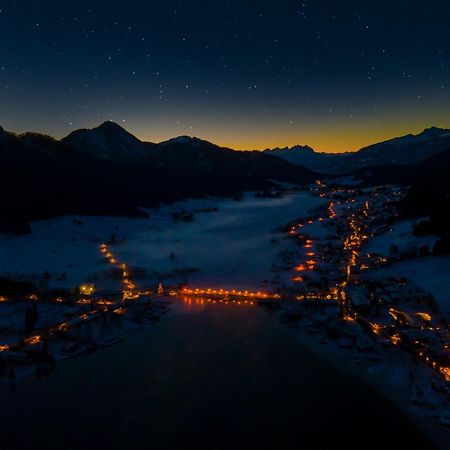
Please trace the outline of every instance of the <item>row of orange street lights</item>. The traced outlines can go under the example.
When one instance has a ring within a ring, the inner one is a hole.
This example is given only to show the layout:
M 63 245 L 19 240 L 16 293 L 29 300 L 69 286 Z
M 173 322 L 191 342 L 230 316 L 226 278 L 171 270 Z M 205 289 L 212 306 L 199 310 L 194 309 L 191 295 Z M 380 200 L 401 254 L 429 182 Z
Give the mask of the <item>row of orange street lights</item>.
M 136 290 L 136 286 L 131 280 L 129 271 L 125 263 L 119 263 L 118 261 L 111 251 L 106 243 L 102 243 L 100 246 L 100 250 L 111 265 L 114 265 L 122 271 L 122 276 L 123 292 L 122 296 L 123 300 L 133 300 L 139 298 L 140 294 Z
M 59 323 L 39 333 L 33 334 L 20 341 L 16 346 L 29 345 L 33 346 L 39 344 L 47 337 L 59 331 L 65 331 L 72 327 L 72 322 L 78 319 L 85 321 L 89 319 L 99 311 L 94 310 L 88 313 L 84 313 L 69 321 Z M 137 299 L 140 294 L 135 291 L 136 286 L 130 281 L 129 273 L 125 264 L 120 264 L 111 252 L 106 244 L 101 244 L 100 248 L 105 257 L 108 259 L 109 263 L 118 266 L 122 271 L 122 282 L 124 286 L 123 293 L 123 300 Z M 79 287 L 82 295 L 88 296 L 92 294 L 94 289 L 92 285 L 83 285 Z M 14 346 L 5 344 L 0 346 L 0 352 L 5 352 L 10 350 Z M 126 310 L 120 307 L 113 310 L 114 314 L 123 314 Z M 99 300 L 97 303 L 106 306 L 114 303 L 107 300 Z M 29 297 L 32 302 L 39 300 L 35 294 Z M 78 301 L 81 304 L 91 302 L 85 298 Z M 59 303 L 65 301 L 59 297 L 54 300 Z M 7 297 L 0 297 L 2 302 L 7 301 Z
M 308 270 L 314 270 L 317 261 L 312 258 L 317 254 L 312 250 L 314 243 L 312 239 L 307 239 L 304 245 L 304 249 L 307 250 L 306 257 L 307 255 L 310 259 L 305 261 L 306 262 L 295 267 L 295 272 L 302 272 Z M 332 219 L 336 218 L 335 206 L 334 202 L 330 202 L 328 209 L 328 219 Z M 298 231 L 303 227 L 303 224 L 298 224 L 291 227 L 290 234 L 293 235 L 297 235 Z M 304 282 L 303 277 L 296 275 L 298 276 L 293 277 L 291 281 L 298 282 Z M 306 224 L 314 224 L 314 219 L 309 219 Z M 326 220 L 321 217 L 317 220 L 322 222 Z M 299 239 L 303 239 L 304 236 L 298 235 Z
M 369 237 L 363 233 L 361 225 L 357 221 L 354 214 L 349 217 L 349 225 L 351 233 L 343 242 L 343 249 L 350 251 L 349 261 L 346 267 L 347 279 L 343 284 L 343 288 L 350 281 L 351 273 L 350 268 L 357 265 L 358 252 L 363 242 Z M 450 367 L 440 364 L 424 351 L 419 351 L 418 356 L 427 364 L 440 374 L 443 379 L 448 382 L 450 381 Z M 369 322 L 372 331 L 375 335 L 379 335 L 385 327 L 375 322 Z M 401 337 L 397 332 L 389 337 L 393 345 L 398 346 L 401 342 Z M 390 307 L 389 314 L 396 320 L 405 314 Z M 367 218 L 369 213 L 369 201 L 366 201 L 361 211 L 362 216 Z M 354 320 L 356 313 L 350 310 L 343 318 L 347 320 Z M 430 321 L 432 317 L 429 313 L 417 313 L 423 320 Z M 342 298 L 343 302 L 347 303 L 345 296 L 345 292 L 342 292 Z M 444 344 L 443 351 L 448 351 Z

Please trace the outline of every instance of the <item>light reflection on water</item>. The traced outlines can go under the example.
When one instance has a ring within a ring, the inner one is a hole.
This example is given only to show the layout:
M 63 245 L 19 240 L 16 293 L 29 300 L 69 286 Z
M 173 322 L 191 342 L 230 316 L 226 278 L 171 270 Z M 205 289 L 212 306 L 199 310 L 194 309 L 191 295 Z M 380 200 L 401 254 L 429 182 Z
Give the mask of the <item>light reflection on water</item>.
M 0 430 L 2 449 L 165 449 L 234 449 L 238 448 L 315 449 L 408 448 L 430 448 L 397 409 L 367 386 L 338 371 L 300 346 L 287 329 L 259 307 L 181 301 L 174 299 L 174 314 L 163 318 L 156 326 L 131 335 L 116 345 L 79 358 L 62 362 L 48 381 L 43 379 L 29 380 L 19 385 L 16 392 L 1 391 Z

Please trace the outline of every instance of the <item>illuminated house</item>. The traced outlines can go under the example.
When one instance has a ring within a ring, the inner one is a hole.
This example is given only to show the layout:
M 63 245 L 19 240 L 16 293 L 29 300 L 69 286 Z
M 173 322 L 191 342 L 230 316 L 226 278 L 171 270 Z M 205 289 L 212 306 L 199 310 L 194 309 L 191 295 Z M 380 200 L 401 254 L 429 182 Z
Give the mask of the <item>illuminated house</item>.
M 85 295 L 92 295 L 95 290 L 95 285 L 93 284 L 83 284 L 79 286 L 79 288 L 80 294 Z

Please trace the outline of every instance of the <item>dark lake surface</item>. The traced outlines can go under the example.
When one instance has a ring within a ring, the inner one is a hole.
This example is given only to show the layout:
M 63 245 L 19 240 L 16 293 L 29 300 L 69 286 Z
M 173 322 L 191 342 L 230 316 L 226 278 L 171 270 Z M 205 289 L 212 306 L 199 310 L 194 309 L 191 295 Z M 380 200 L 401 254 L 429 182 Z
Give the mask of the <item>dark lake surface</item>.
M 369 448 L 402 449 L 427 449 L 432 448 L 397 408 L 367 385 L 339 371 L 301 346 L 289 331 L 266 312 L 255 307 L 212 305 L 202 312 L 166 316 L 155 326 L 130 335 L 122 342 L 92 354 L 60 362 L 55 372 L 47 379 L 31 378 L 18 384 L 15 391 L 0 390 L 0 449 L 59 449 L 121 449 L 270 449 L 365 449 Z

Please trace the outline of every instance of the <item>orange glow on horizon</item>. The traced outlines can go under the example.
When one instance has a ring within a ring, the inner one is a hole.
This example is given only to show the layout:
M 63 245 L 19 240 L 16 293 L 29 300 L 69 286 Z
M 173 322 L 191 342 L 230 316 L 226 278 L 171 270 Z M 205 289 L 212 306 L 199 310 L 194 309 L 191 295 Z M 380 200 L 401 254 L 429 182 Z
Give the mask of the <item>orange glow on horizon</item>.
M 159 127 L 149 130 L 147 125 L 130 126 L 128 130 L 142 140 L 153 142 L 160 142 L 181 135 L 195 136 L 220 146 L 242 151 L 249 150 L 257 150 L 261 151 L 268 148 L 276 148 L 291 147 L 297 145 L 308 145 L 317 152 L 334 153 L 353 152 L 373 144 L 409 134 L 420 134 L 424 129 L 434 126 L 445 128 L 450 128 L 450 119 L 443 119 L 442 115 L 435 112 L 427 118 L 410 116 L 406 121 L 404 113 L 396 115 L 386 114 L 382 120 L 372 121 L 368 118 L 353 119 L 349 121 L 345 117 L 331 121 L 318 119 L 307 128 L 300 125 L 304 119 L 296 121 L 300 126 L 290 126 L 281 124 L 275 119 L 262 122 L 249 123 L 242 119 L 242 125 L 230 124 L 224 121 L 215 120 L 211 123 L 211 118 L 198 118 L 197 123 L 192 129 L 176 128 L 169 128 L 168 123 L 161 123 Z

